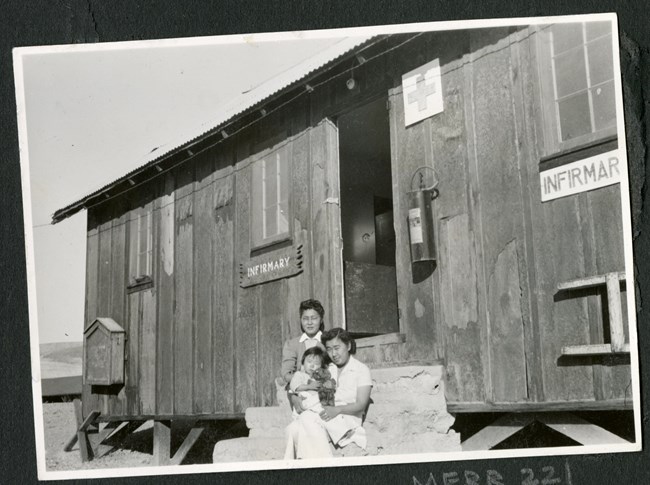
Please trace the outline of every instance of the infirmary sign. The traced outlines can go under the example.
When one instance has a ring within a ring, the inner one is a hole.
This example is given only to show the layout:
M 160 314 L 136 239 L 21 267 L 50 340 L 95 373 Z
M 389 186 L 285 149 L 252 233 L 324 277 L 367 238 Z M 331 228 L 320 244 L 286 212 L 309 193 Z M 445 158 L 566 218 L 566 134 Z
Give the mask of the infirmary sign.
M 302 263 L 303 259 L 302 248 L 302 244 L 296 246 L 292 246 L 254 257 L 240 263 L 240 287 L 247 287 L 292 276 L 302 272 Z
M 621 168 L 618 150 L 613 150 L 608 152 L 558 167 L 540 172 L 541 198 L 543 202 L 615 184 L 620 182 Z

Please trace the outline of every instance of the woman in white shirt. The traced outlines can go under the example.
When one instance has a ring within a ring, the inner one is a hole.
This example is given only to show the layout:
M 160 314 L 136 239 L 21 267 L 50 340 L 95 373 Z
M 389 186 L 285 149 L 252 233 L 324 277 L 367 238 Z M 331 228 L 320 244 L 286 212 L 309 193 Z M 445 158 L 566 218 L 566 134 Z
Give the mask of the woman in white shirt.
M 353 357 L 356 350 L 356 344 L 348 332 L 341 328 L 334 328 L 321 334 L 321 341 L 338 371 L 337 386 L 334 406 L 323 406 L 323 412 L 318 416 L 313 413 L 303 413 L 287 427 L 287 446 L 284 459 L 301 459 L 331 457 L 332 455 L 329 439 L 324 422 L 342 414 L 353 430 L 351 434 L 339 442 L 337 446 L 345 446 L 352 442 L 365 449 L 366 445 L 366 436 L 362 424 L 363 416 L 369 404 L 372 382 L 368 367 Z

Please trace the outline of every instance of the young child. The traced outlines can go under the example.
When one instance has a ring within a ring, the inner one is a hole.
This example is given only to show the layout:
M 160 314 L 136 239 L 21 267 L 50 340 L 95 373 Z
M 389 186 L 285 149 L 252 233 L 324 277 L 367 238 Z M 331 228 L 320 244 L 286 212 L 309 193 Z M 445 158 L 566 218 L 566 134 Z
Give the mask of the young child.
M 324 392 L 324 387 L 335 389 L 335 379 L 331 379 L 326 383 L 319 382 L 313 378 L 315 374 L 319 374 L 318 369 L 328 369 L 329 359 L 328 354 L 319 347 L 313 347 L 306 350 L 302 358 L 302 368 L 294 374 L 289 385 L 290 391 L 296 393 L 303 399 L 301 404 L 305 412 L 314 414 L 313 419 L 318 419 L 327 431 L 333 443 L 336 444 L 354 431 L 346 422 L 343 415 L 339 415 L 328 421 L 324 421 L 320 418 L 320 414 L 323 410 L 319 393 L 321 390 L 321 396 L 328 393 Z M 294 419 L 297 419 L 298 415 L 294 408 Z M 335 366 L 331 366 L 333 370 Z

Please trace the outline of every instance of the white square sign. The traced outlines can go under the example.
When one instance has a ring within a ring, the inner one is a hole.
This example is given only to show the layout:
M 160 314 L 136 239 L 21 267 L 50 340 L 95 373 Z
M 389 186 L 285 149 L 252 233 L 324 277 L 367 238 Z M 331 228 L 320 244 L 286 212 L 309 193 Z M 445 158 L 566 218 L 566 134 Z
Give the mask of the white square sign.
M 403 75 L 402 80 L 405 114 L 405 127 L 443 111 L 443 105 L 441 75 L 439 59 L 434 60 Z

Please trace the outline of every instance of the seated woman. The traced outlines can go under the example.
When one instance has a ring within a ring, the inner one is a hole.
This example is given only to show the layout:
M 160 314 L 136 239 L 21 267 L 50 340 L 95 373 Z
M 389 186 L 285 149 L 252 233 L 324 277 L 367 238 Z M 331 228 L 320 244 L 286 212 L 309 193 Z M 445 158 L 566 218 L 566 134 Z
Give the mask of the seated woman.
M 304 412 L 296 406 L 299 416 L 287 428 L 287 446 L 285 452 L 285 459 L 300 459 L 330 457 L 332 456 L 326 422 L 341 415 L 352 432 L 336 444 L 342 447 L 352 442 L 365 449 L 366 445 L 366 436 L 362 424 L 363 416 L 369 403 L 372 384 L 369 368 L 352 356 L 356 350 L 355 342 L 343 328 L 334 328 L 323 333 L 321 339 L 331 360 L 338 370 L 335 406 L 324 406 L 320 415 L 310 412 Z
M 300 303 L 299 310 L 301 325 L 303 332 L 302 336 L 287 340 L 284 344 L 282 353 L 281 376 L 285 386 L 290 383 L 293 375 L 300 366 L 304 352 L 309 348 L 319 346 L 325 350 L 321 342 L 321 335 L 324 328 L 324 309 L 322 305 L 318 300 L 309 299 Z

